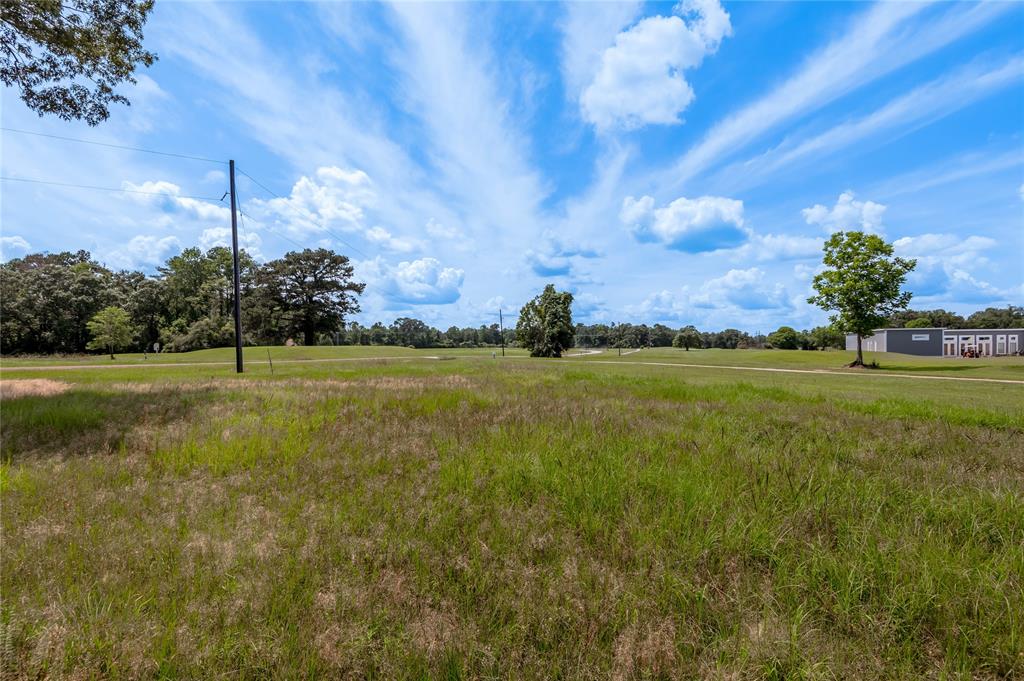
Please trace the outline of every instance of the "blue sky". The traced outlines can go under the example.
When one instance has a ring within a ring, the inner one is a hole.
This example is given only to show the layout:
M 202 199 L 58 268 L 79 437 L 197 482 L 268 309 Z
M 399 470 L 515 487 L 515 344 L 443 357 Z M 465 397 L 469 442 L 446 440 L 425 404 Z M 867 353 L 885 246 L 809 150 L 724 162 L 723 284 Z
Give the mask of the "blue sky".
M 96 128 L 36 116 L 5 88 L 1 120 L 6 127 L 221 159 L 230 159 L 277 196 L 239 175 L 245 245 L 262 260 L 302 246 L 328 246 L 351 256 L 366 287 L 361 322 L 415 316 L 437 325 L 492 323 L 499 307 L 514 311 L 548 281 L 574 292 L 576 320 L 641 322 L 766 331 L 784 323 L 803 328 L 824 322 L 825 314 L 805 303 L 824 239 L 836 229 L 874 230 L 920 264 L 908 284 L 916 308 L 942 307 L 960 312 L 1024 301 L 1024 4 L 886 3 L 490 3 L 484 4 L 158 3 L 146 29 L 146 44 L 161 57 L 127 92 L 133 103 Z M 3 182 L 1 243 L 4 259 L 31 251 L 87 249 L 110 266 L 150 270 L 183 247 L 226 244 L 230 222 L 221 196 L 228 186 L 224 166 L 3 132 L 3 176 L 167 193 L 157 196 Z

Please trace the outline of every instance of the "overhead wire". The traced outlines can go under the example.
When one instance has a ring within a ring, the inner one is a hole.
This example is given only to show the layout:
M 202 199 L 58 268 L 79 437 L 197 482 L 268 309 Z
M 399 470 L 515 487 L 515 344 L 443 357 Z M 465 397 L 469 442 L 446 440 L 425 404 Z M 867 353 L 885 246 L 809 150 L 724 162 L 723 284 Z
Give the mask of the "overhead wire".
M 191 155 L 116 144 L 52 134 L 0 126 L 2 131 L 48 138 L 104 147 L 138 152 L 177 158 L 227 165 L 226 161 Z
M 219 203 L 223 201 L 223 197 L 219 198 L 177 194 L 166 192 L 158 192 L 152 191 L 105 187 L 90 185 L 42 180 L 27 178 L 21 178 L 5 176 L 0 176 L 0 181 L 18 182 L 58 186 L 62 187 L 88 189 L 100 191 L 128 193 L 148 195 L 163 196 L 173 198 L 184 198 Z

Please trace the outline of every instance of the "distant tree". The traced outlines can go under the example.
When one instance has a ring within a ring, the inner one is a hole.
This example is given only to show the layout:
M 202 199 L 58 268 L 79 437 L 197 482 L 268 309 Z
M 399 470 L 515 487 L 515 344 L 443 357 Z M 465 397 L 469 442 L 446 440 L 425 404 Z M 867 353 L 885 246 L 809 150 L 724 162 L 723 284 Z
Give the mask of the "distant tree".
M 681 347 L 688 351 L 692 347 L 700 347 L 701 343 L 701 336 L 698 330 L 693 325 L 688 325 L 680 330 L 673 339 L 673 347 L 677 348 Z
M 267 263 L 265 269 L 275 284 L 274 291 L 291 332 L 302 335 L 306 345 L 315 345 L 317 334 L 337 332 L 343 329 L 345 316 L 360 311 L 356 296 L 364 291 L 365 284 L 353 281 L 353 268 L 348 258 L 327 249 L 320 248 L 287 253 L 284 257 Z
M 893 247 L 876 235 L 855 231 L 834 233 L 825 244 L 823 262 L 827 269 L 814 277 L 813 286 L 817 294 L 808 298 L 808 302 L 834 312 L 829 318 L 839 330 L 857 335 L 857 355 L 851 366 L 863 366 L 862 339 L 884 324 L 888 317 L 898 310 L 906 308 L 912 294 L 901 290 L 907 274 L 915 267 L 916 261 L 893 256 Z
M 87 345 L 88 349 L 105 350 L 109 352 L 111 359 L 115 359 L 114 352 L 127 346 L 131 343 L 134 333 L 129 315 L 124 309 L 111 306 L 100 311 L 88 322 L 87 327 L 93 338 Z
M 832 326 L 818 326 L 807 333 L 811 348 L 822 349 L 832 348 L 841 349 L 845 347 L 845 335 Z
M 1000 328 L 1024 328 L 1024 307 L 1011 305 L 1006 308 L 988 308 L 974 313 L 967 318 L 965 328 L 993 329 Z
M 142 47 L 142 30 L 154 0 L 4 0 L 0 14 L 0 77 L 6 86 L 19 88 L 24 103 L 40 115 L 53 114 L 65 120 L 83 120 L 91 126 L 109 118 L 109 104 L 116 103 L 130 104 L 124 95 L 116 93 L 114 88 L 123 83 L 135 83 L 134 72 L 138 65 L 150 66 L 157 57 Z
M 781 326 L 776 331 L 769 334 L 766 341 L 774 348 L 779 349 L 799 349 L 801 340 L 800 335 L 794 328 L 787 326 Z
M 886 325 L 895 328 L 908 328 L 910 322 L 916 319 L 926 319 L 929 327 L 954 328 L 965 328 L 965 321 L 962 316 L 942 309 L 928 310 L 916 310 L 909 309 L 897 311 L 890 316 Z
M 927 317 L 920 317 L 913 319 L 906 323 L 905 328 L 931 328 L 932 324 L 931 320 Z
M 516 340 L 520 346 L 529 349 L 532 357 L 560 357 L 563 351 L 572 346 L 574 330 L 571 314 L 572 294 L 567 292 L 558 292 L 553 285 L 548 284 L 542 293 L 521 308 L 516 329 Z

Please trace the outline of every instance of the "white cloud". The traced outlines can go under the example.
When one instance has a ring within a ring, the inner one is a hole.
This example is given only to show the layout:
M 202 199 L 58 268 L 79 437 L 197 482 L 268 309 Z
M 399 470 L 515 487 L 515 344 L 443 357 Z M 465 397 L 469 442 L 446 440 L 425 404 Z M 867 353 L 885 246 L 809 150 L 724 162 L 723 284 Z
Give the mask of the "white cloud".
M 977 277 L 969 271 L 987 265 L 988 259 L 984 253 L 998 247 L 999 243 L 993 238 L 975 235 L 964 238 L 953 234 L 928 233 L 897 239 L 893 244 L 896 255 L 917 259 L 917 266 L 907 277 L 907 287 L 917 297 L 933 300 L 952 301 L 960 303 L 978 303 L 1014 300 L 1018 294 L 1012 289 L 1001 289 Z
M 109 252 L 104 260 L 108 265 L 116 269 L 151 269 L 163 263 L 167 257 L 180 251 L 182 246 L 176 236 L 159 237 L 148 235 L 137 235 L 122 247 Z
M 410 239 L 394 237 L 389 231 L 379 226 L 375 226 L 365 231 L 365 236 L 369 242 L 379 247 L 395 252 L 406 253 L 417 249 L 417 243 Z
M 883 234 L 883 215 L 886 209 L 885 205 L 869 201 L 858 201 L 852 191 L 847 190 L 839 195 L 836 203 L 831 209 L 821 204 L 817 204 L 801 211 L 808 224 L 821 226 L 826 232 L 831 233 L 842 231 L 861 231 L 877 234 Z
M 22 237 L 17 235 L 0 237 L 0 261 L 6 261 L 12 258 L 16 254 L 25 254 L 33 247 Z
M 446 304 L 454 302 L 460 297 L 464 274 L 464 270 L 444 266 L 436 259 L 428 257 L 416 260 L 400 262 L 397 266 L 391 266 L 378 257 L 372 260 L 359 263 L 357 268 L 361 276 L 365 278 L 368 284 L 368 292 L 375 288 L 388 299 L 394 302 L 408 304 Z
M 563 31 L 562 52 L 562 73 L 569 99 L 575 100 L 584 87 L 591 81 L 599 68 L 604 50 L 611 45 L 620 31 L 633 22 L 642 6 L 640 1 L 626 2 L 573 2 L 565 4 L 566 16 L 560 27 Z
M 752 234 L 748 242 L 736 250 L 735 255 L 736 259 L 744 261 L 754 260 L 761 261 L 771 261 L 816 258 L 822 256 L 824 241 L 820 238 L 778 234 Z
M 222 184 L 227 180 L 226 174 L 220 170 L 209 170 L 204 176 L 203 180 L 205 183 Z
M 791 307 L 784 286 L 780 283 L 767 283 L 765 272 L 757 267 L 747 269 L 731 269 L 723 276 L 706 281 L 692 299 L 695 306 L 716 308 L 726 306 L 730 306 L 744 310 L 753 310 L 782 309 Z
M 619 217 L 622 223 L 627 226 L 637 240 L 644 242 L 658 242 L 671 249 L 694 253 L 738 247 L 748 239 L 750 232 L 744 228 L 743 201 L 721 197 L 705 196 L 694 199 L 681 197 L 661 208 L 656 208 L 653 197 L 645 196 L 639 199 L 629 196 L 623 202 Z
M 156 206 L 166 213 L 183 214 L 197 221 L 226 223 L 230 221 L 230 209 L 225 205 L 181 195 L 181 187 L 168 181 L 159 180 L 155 181 L 145 181 L 139 184 L 128 181 L 122 181 L 122 188 L 130 192 L 146 192 L 144 193 L 128 193 L 127 196 L 132 200 L 145 205 Z
M 655 16 L 644 19 L 616 37 L 615 44 L 604 51 L 599 70 L 580 98 L 582 117 L 602 131 L 617 128 L 632 129 L 648 124 L 673 124 L 681 122 L 679 116 L 694 98 L 694 92 L 681 72 L 698 66 L 705 56 L 716 51 L 722 38 L 732 33 L 729 18 L 717 0 L 684 0 L 678 8 L 690 16 L 689 22 L 678 16 Z
M 231 247 L 231 229 L 226 227 L 216 227 L 205 229 L 199 237 L 199 244 L 204 250 L 219 246 L 226 247 Z M 265 260 L 264 256 L 261 250 L 262 240 L 259 234 L 248 230 L 239 232 L 239 248 L 245 251 L 256 260 Z
M 442 239 L 455 239 L 462 236 L 460 230 L 454 227 L 442 224 L 433 218 L 430 218 L 427 222 L 425 228 L 428 235 L 435 238 Z
M 359 169 L 348 170 L 333 166 L 321 166 L 313 173 L 313 177 L 303 175 L 293 186 L 289 196 L 270 199 L 252 199 L 247 207 L 257 218 L 273 222 L 294 235 L 303 237 L 337 229 L 346 232 L 362 231 L 365 218 L 365 209 L 375 204 L 376 198 L 369 176 Z

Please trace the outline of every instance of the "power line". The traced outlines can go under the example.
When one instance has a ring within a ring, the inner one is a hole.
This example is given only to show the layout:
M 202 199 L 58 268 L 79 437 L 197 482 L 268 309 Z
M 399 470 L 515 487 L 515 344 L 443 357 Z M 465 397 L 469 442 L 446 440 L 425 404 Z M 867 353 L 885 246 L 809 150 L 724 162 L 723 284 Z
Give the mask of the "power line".
M 104 187 L 80 184 L 49 181 L 35 179 L 0 176 L 0 180 L 5 181 L 19 182 L 95 190 L 101 191 L 131 193 L 149 195 L 164 196 L 172 198 L 185 198 L 218 203 L 222 202 L 223 198 L 193 196 L 151 191 Z
M 306 249 L 306 246 L 277 231 L 266 225 L 261 225 L 263 229 L 279 237 L 288 241 L 301 249 Z M 247 217 L 257 223 L 256 219 L 249 215 L 239 208 L 238 211 L 240 216 Z
M 236 166 L 236 171 L 243 175 L 252 181 L 266 192 L 275 198 L 285 201 L 285 205 L 297 215 L 305 220 L 305 216 L 299 215 L 297 211 L 285 198 L 274 192 L 243 170 Z M 370 260 L 370 256 L 353 245 L 325 226 L 320 224 L 321 229 L 338 241 L 365 258 Z
M 224 165 L 227 163 L 220 160 L 177 153 L 160 151 L 138 147 L 114 144 L 63 136 L 5 127 L 0 127 L 3 131 L 61 140 L 110 148 L 133 151 L 171 157 L 214 163 Z

